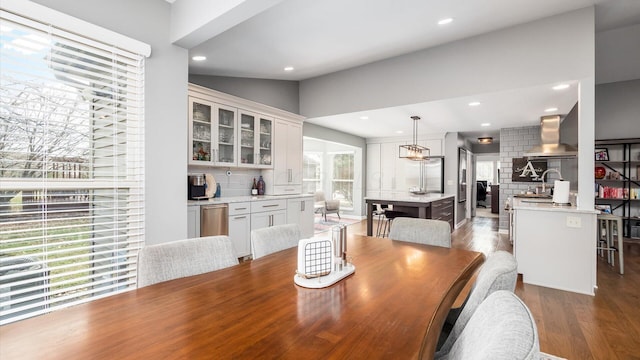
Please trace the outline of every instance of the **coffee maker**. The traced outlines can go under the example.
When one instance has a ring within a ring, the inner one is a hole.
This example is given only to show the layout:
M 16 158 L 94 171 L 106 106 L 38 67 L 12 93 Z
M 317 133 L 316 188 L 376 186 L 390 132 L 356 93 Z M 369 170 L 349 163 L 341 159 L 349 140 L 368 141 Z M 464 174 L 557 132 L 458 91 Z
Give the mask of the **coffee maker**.
M 192 200 L 198 200 L 207 199 L 206 194 L 206 183 L 204 174 L 200 175 L 188 175 L 188 198 Z

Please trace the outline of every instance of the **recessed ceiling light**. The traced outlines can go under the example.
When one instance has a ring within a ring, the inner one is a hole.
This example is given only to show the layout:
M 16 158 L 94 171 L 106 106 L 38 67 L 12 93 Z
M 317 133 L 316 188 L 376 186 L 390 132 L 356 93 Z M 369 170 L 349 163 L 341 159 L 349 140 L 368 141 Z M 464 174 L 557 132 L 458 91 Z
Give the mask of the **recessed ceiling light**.
M 453 18 L 445 18 L 440 20 L 436 23 L 439 25 L 445 25 L 451 23 L 453 20 Z
M 478 139 L 478 143 L 481 144 L 491 144 L 493 142 L 493 138 L 491 137 L 479 137 Z
M 401 130 L 397 130 L 396 132 L 397 134 L 401 134 L 404 132 Z
M 293 71 L 294 69 L 294 67 L 290 66 L 288 66 L 284 68 L 284 71 Z
M 367 116 L 361 116 L 360 119 L 363 120 L 367 120 L 370 118 Z
M 548 108 L 543 111 L 547 112 L 553 112 L 558 110 L 558 108 L 556 107 L 550 107 L 552 108 Z
M 474 107 L 472 106 L 479 106 L 481 103 L 477 101 L 473 101 L 475 102 L 471 102 L 467 105 Z
M 198 56 L 194 56 L 193 55 L 192 60 L 197 61 L 202 61 L 206 60 L 206 56 L 196 55 Z
M 491 125 L 490 123 L 482 123 L 481 126 L 483 127 L 487 127 Z
M 568 88 L 571 86 L 568 84 L 561 84 L 557 85 L 551 88 L 554 90 L 563 90 Z

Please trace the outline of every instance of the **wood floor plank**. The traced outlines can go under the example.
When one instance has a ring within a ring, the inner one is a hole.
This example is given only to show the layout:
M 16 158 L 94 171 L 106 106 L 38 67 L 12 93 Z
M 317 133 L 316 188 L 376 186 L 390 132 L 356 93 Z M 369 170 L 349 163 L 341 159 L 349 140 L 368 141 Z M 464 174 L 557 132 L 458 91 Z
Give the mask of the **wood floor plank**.
M 609 266 L 605 260 L 599 259 L 597 263 L 597 277 L 598 289 L 595 296 L 579 294 L 526 284 L 519 279 L 515 292 L 528 306 L 536 321 L 542 351 L 569 359 L 625 359 L 640 359 L 640 244 L 627 244 L 624 248 L 625 275 L 618 274 L 618 260 L 615 267 Z M 498 218 L 475 217 L 461 226 L 452 233 L 452 247 L 480 251 L 488 255 L 499 250 L 514 252 L 506 234 L 498 234 Z M 349 234 L 366 234 L 366 220 L 349 226 Z

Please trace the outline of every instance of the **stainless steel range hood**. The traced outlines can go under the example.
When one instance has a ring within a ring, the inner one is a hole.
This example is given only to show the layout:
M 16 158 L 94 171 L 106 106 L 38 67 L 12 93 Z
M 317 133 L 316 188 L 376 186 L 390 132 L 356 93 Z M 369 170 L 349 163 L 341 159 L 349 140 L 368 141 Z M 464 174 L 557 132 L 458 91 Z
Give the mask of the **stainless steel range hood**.
M 575 158 L 578 152 L 576 147 L 569 145 L 560 143 L 560 125 L 561 119 L 560 115 L 541 116 L 540 133 L 541 131 L 541 144 L 532 148 L 524 153 L 525 156 L 533 158 Z

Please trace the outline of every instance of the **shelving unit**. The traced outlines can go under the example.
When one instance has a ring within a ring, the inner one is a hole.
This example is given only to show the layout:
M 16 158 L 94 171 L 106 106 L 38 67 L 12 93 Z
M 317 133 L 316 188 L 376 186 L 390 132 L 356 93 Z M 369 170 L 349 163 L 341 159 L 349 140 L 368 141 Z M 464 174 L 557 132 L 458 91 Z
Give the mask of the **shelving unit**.
M 626 241 L 640 242 L 640 138 L 627 139 L 596 140 L 595 146 L 596 150 L 606 149 L 608 160 L 595 160 L 595 166 L 603 166 L 606 170 L 606 175 L 604 179 L 595 179 L 595 185 L 596 205 L 611 205 L 612 213 L 623 218 L 623 234 Z

